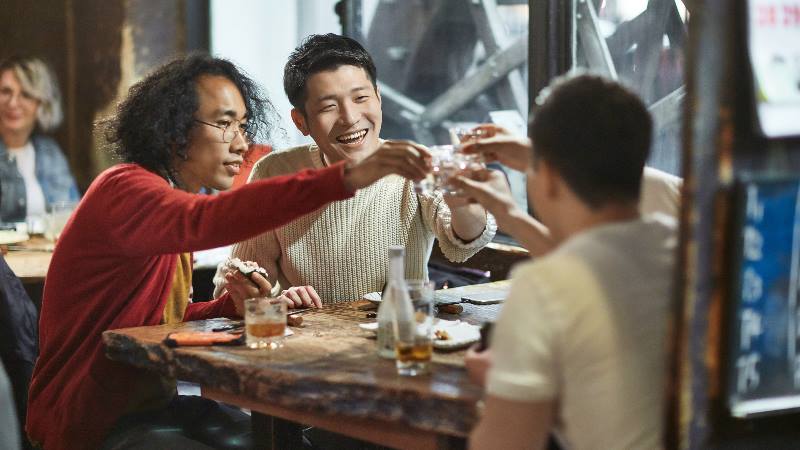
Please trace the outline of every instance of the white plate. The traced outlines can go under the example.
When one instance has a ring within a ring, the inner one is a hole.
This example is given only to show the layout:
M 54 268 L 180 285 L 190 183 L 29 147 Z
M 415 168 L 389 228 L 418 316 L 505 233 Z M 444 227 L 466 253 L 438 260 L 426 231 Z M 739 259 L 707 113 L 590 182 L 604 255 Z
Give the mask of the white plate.
M 434 333 L 438 330 L 447 332 L 450 338 L 446 340 L 438 339 L 433 339 L 433 348 L 445 350 L 452 350 L 466 347 L 480 340 L 480 327 L 458 320 L 452 321 L 440 320 L 434 328 Z
M 363 295 L 363 299 L 371 302 L 377 304 L 381 302 L 382 300 L 381 293 L 379 292 L 371 292 Z
M 16 231 L 6 230 L 0 230 L 0 245 L 4 245 L 20 243 L 28 240 L 29 238 L 28 234 Z
M 376 322 L 372 322 L 368 323 L 363 323 L 358 325 L 360 329 L 367 331 L 377 333 L 378 323 Z
M 434 327 L 434 333 L 437 331 L 444 331 L 449 335 L 449 339 L 445 340 L 439 339 L 433 339 L 433 348 L 445 350 L 452 350 L 466 347 L 480 340 L 480 327 L 458 320 L 451 321 L 439 319 Z M 376 333 L 378 326 L 377 322 L 359 324 L 359 328 L 366 331 Z

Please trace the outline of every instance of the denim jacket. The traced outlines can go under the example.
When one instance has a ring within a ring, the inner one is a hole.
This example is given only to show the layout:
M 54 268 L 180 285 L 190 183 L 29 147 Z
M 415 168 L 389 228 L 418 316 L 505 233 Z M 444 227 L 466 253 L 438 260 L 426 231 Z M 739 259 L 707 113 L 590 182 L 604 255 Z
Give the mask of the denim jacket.
M 66 160 L 58 145 L 52 138 L 34 134 L 31 138 L 35 153 L 35 167 L 36 177 L 42 189 L 46 204 L 51 204 L 58 201 L 78 201 L 79 195 L 77 187 Z M 25 221 L 26 217 L 27 201 L 24 180 L 18 169 L 15 161 L 10 157 L 4 143 L 0 139 L 0 221 L 9 223 Z

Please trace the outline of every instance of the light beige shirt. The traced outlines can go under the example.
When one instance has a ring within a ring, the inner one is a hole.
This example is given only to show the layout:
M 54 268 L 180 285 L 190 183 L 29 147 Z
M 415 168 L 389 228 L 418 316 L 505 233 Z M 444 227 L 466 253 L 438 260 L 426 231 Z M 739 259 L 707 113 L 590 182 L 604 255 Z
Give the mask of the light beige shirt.
M 649 167 L 645 167 L 642 180 L 640 200 L 640 212 L 644 215 L 648 215 L 654 213 L 661 213 L 677 218 L 679 213 L 682 182 L 681 178 L 659 170 Z
M 663 390 L 667 368 L 667 326 L 670 318 L 676 236 L 675 221 L 665 215 L 655 214 L 644 219 L 598 226 L 573 237 L 545 257 L 525 264 L 514 271 L 511 291 L 503 307 L 492 338 L 493 365 L 488 375 L 487 392 L 493 396 L 522 402 L 553 401 L 556 405 L 556 432 L 569 449 L 657 449 L 662 447 Z

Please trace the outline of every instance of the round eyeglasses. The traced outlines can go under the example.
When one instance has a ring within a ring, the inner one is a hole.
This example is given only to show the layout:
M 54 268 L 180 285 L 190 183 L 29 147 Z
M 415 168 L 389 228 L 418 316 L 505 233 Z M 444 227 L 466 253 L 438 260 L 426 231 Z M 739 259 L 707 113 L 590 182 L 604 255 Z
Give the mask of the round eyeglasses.
M 222 135 L 221 135 L 223 143 L 229 143 L 233 141 L 238 133 L 246 142 L 250 143 L 252 137 L 250 133 L 248 124 L 238 120 L 234 120 L 225 125 L 220 125 L 207 122 L 198 119 L 194 119 L 194 121 L 221 130 Z

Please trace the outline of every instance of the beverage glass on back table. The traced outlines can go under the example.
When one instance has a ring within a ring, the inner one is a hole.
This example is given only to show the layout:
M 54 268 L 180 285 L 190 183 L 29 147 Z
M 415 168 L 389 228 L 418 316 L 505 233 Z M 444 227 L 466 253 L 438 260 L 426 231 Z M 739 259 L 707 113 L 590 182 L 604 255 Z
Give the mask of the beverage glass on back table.
M 55 242 L 59 237 L 62 231 L 77 205 L 75 202 L 60 201 L 49 205 L 49 213 L 46 220 L 44 232 L 47 239 Z

